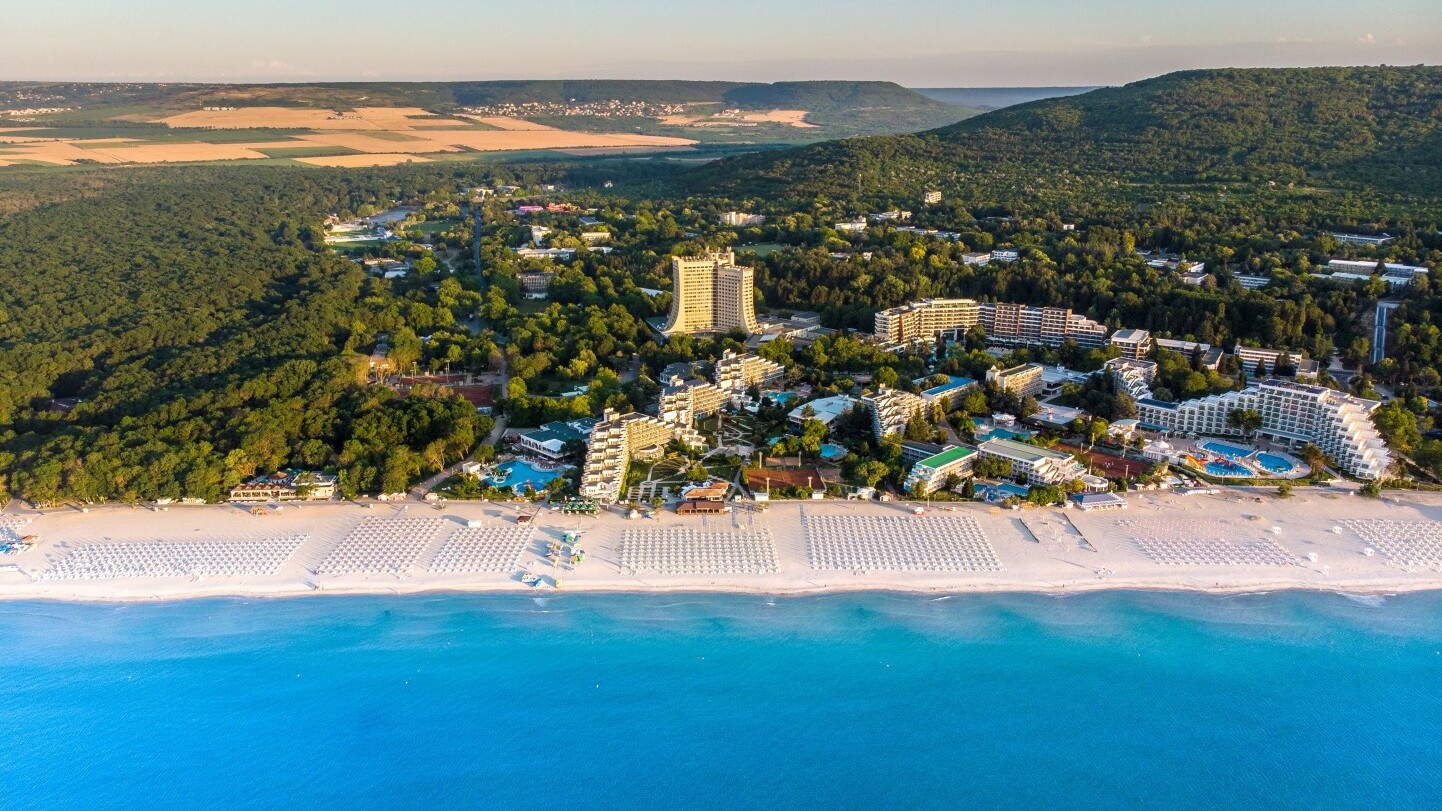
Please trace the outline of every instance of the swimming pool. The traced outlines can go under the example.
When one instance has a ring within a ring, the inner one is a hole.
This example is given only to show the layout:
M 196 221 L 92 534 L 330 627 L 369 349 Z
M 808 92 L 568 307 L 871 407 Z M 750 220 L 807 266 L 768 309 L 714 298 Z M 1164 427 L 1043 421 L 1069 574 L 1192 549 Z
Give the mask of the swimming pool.
M 1241 459 L 1251 455 L 1253 451 L 1248 449 L 1240 448 L 1220 442 L 1214 441 L 1201 442 L 1199 446 L 1210 452 L 1233 459 Z
M 1030 488 L 1023 486 L 1004 482 L 997 484 L 978 483 L 974 487 L 975 498 L 991 501 L 1000 501 L 1010 497 L 1025 498 L 1028 494 Z
M 845 447 L 831 443 L 825 443 L 820 446 L 820 458 L 830 461 L 846 456 L 848 452 Z
M 1223 477 L 1250 477 L 1253 475 L 1251 471 L 1244 467 L 1236 463 L 1221 461 L 1207 462 L 1204 466 L 1206 472 L 1214 476 Z
M 1257 460 L 1259 465 L 1270 473 L 1285 474 L 1290 473 L 1294 470 L 1294 466 L 1287 458 L 1273 454 L 1263 452 L 1257 454 Z
M 762 392 L 762 397 L 770 400 L 779 407 L 783 407 L 798 399 L 798 394 L 794 392 L 770 391 Z
M 524 460 L 517 459 L 497 465 L 496 473 L 489 477 L 490 484 L 495 487 L 517 489 L 523 488 L 528 484 L 534 489 L 539 490 L 563 474 L 564 469 L 552 470 L 543 470 Z

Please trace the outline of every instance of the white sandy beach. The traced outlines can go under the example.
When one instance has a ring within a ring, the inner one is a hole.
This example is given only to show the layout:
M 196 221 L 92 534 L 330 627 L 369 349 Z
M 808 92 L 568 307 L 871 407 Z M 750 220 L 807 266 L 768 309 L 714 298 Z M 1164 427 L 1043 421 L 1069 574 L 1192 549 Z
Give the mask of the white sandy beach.
M 1378 500 L 1331 490 L 1303 491 L 1286 500 L 1223 489 L 1218 495 L 1132 494 L 1125 510 L 1097 513 L 1055 509 L 1006 510 L 974 504 L 936 505 L 923 516 L 913 515 L 912 505 L 831 501 L 778 502 L 759 512 L 740 506 L 726 515 L 629 520 L 613 513 L 583 518 L 542 511 L 533 527 L 517 527 L 513 505 L 453 502 L 442 509 L 419 502 L 395 504 L 310 503 L 259 516 L 237 506 L 172 506 L 164 511 L 118 506 L 33 512 L 11 508 L 0 518 L 0 531 L 41 538 L 35 549 L 0 557 L 0 599 L 147 600 L 215 596 L 279 596 L 300 594 L 531 591 L 521 580 L 527 572 L 541 575 L 541 590 L 592 591 L 732 591 L 776 594 L 852 590 L 951 592 L 1057 592 L 1123 588 L 1237 592 L 1296 588 L 1377 594 L 1442 587 L 1442 494 L 1400 493 Z M 585 562 L 557 567 L 544 556 L 549 544 L 579 529 Z

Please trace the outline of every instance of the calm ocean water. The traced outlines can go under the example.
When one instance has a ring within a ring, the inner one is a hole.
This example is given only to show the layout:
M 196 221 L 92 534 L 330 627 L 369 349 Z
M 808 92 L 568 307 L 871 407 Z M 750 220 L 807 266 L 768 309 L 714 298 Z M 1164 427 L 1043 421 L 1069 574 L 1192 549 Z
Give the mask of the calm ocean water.
M 0 604 L 0 806 L 4 808 L 689 808 L 1437 807 L 1442 786 L 1442 594 L 1363 601 L 1325 593 L 1224 597 L 1109 592 L 1065 597 L 846 595 L 798 598 L 705 595 L 333 597 L 262 601 L 221 600 L 145 605 Z

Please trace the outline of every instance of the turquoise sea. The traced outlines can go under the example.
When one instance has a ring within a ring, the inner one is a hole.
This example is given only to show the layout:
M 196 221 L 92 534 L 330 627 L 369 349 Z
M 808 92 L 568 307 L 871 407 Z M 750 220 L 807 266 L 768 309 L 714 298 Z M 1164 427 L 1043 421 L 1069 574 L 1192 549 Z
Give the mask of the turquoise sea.
M 783 598 L 730 595 L 633 595 L 334 597 L 120 605 L 0 602 L 0 808 L 11 809 L 727 808 L 1437 808 L 1442 796 L 1442 594 L 1371 599 L 1307 593 L 1221 596 L 1119 592 L 1056 597 L 1028 595 L 934 597 L 878 594 Z

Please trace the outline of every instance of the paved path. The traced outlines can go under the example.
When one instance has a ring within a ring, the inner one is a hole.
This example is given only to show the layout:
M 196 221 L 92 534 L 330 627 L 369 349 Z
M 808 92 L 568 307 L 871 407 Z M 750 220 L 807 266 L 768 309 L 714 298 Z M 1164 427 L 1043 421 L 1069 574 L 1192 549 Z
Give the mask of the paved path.
M 1387 332 L 1387 327 L 1390 311 L 1400 306 L 1400 302 L 1389 300 L 1379 301 L 1374 316 L 1374 325 L 1370 361 L 1375 364 L 1385 359 L 1385 355 Z

